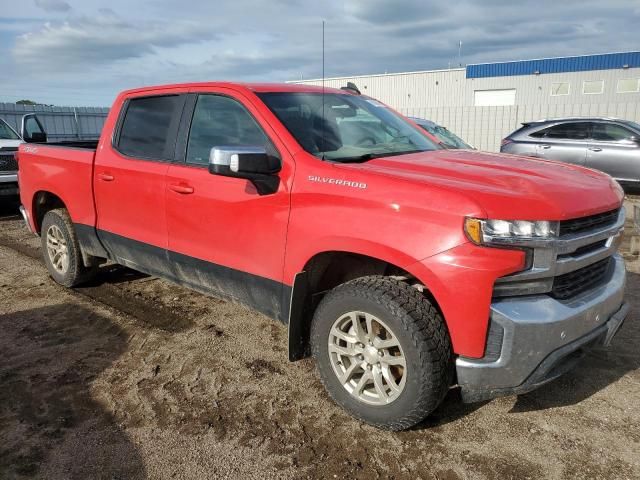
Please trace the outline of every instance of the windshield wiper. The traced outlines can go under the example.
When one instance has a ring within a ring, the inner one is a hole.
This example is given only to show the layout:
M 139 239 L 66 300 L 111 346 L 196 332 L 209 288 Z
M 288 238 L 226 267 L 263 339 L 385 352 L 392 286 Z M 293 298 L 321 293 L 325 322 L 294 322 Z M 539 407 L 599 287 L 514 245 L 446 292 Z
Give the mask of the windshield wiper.
M 342 163 L 357 163 L 367 161 L 376 158 L 384 154 L 365 153 L 367 154 L 349 157 L 344 157 L 332 159 L 326 159 L 328 160 L 337 162 Z
M 377 153 L 367 153 L 362 155 L 350 157 L 346 157 L 331 159 L 330 160 L 341 163 L 358 163 L 367 161 L 376 158 L 380 158 L 403 155 L 407 154 L 424 152 L 429 150 L 410 150 L 408 151 L 389 152 Z

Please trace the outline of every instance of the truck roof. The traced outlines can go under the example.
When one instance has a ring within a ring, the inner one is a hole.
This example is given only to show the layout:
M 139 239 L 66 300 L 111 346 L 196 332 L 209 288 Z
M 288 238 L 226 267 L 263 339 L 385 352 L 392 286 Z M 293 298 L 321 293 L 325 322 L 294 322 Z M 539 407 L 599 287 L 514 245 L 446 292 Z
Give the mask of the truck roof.
M 323 90 L 323 86 L 293 84 L 279 83 L 255 83 L 233 82 L 193 82 L 191 83 L 183 83 L 148 86 L 126 90 L 121 94 L 141 93 L 174 88 L 209 87 L 223 87 L 238 90 L 249 90 L 253 92 L 288 92 L 311 93 L 321 93 Z M 325 87 L 324 90 L 327 93 L 352 94 L 351 92 L 343 90 Z

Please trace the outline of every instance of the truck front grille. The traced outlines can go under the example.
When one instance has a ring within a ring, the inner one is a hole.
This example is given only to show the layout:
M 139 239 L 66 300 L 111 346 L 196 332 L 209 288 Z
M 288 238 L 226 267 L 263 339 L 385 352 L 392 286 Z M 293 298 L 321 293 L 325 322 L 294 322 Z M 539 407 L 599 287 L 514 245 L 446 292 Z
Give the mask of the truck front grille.
M 618 218 L 619 214 L 619 209 L 614 210 L 594 215 L 567 220 L 560 222 L 560 236 L 586 232 L 606 227 L 614 224 Z
M 0 172 L 4 173 L 9 172 L 15 173 L 18 169 L 18 163 L 15 155 L 17 151 L 15 150 L 0 150 Z
M 614 262 L 613 258 L 620 242 L 625 218 L 624 207 L 619 209 L 586 217 L 578 218 L 561 222 L 560 234 L 558 238 L 548 242 L 540 242 L 528 249 L 532 258 L 531 265 L 525 270 L 497 279 L 493 293 L 494 298 L 524 295 L 546 294 L 558 300 L 566 300 L 581 294 L 606 282 L 611 273 L 610 265 Z M 517 246 L 528 247 L 527 243 L 523 242 Z
M 611 261 L 611 256 L 600 261 L 574 271 L 555 277 L 550 295 L 556 299 L 563 300 L 573 297 L 596 286 L 605 282 L 608 274 Z

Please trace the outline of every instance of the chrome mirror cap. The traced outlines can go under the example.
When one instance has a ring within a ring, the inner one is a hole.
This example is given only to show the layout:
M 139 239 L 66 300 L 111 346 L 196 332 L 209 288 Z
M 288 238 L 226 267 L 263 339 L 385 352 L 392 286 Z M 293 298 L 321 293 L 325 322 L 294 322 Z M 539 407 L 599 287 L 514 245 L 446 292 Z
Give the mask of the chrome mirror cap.
M 217 146 L 210 149 L 209 163 L 218 167 L 228 167 L 231 172 L 239 173 L 239 156 L 244 154 L 259 155 L 266 155 L 267 153 L 265 147 L 255 146 Z

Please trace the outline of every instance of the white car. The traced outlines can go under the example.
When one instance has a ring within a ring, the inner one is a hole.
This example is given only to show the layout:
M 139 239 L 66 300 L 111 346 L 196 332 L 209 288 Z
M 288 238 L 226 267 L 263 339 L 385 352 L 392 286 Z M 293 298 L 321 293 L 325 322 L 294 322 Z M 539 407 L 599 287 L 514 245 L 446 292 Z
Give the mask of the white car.
M 0 118 L 0 198 L 10 196 L 14 197 L 18 195 L 18 164 L 16 155 L 18 150 L 18 146 L 23 142 L 22 136 L 15 131 L 7 122 Z M 22 126 L 23 136 L 25 131 L 37 141 L 46 141 L 46 136 L 40 122 L 34 114 L 28 114 L 23 116 L 22 121 Z

